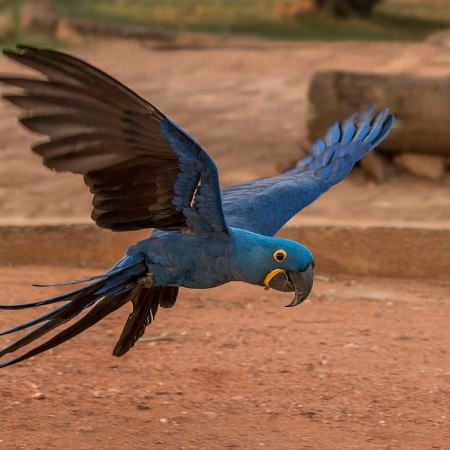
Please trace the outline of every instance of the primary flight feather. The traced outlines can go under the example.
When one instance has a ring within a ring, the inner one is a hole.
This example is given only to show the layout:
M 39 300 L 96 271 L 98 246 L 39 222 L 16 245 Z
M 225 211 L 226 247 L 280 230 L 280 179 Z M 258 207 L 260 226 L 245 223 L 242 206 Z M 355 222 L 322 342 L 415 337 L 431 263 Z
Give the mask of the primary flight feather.
M 260 179 L 221 189 L 216 164 L 199 144 L 155 107 L 107 74 L 72 56 L 56 51 L 21 46 L 14 50 L 4 50 L 6 56 L 40 73 L 40 77 L 1 76 L 0 82 L 16 87 L 20 92 L 2 96 L 26 112 L 18 120 L 31 131 L 46 135 L 48 139 L 33 146 L 32 150 L 42 157 L 44 165 L 51 169 L 82 174 L 93 195 L 92 218 L 99 227 L 122 231 L 154 228 L 152 236 L 129 247 L 124 257 L 103 275 L 89 279 L 90 284 L 56 297 L 24 304 L 0 305 L 0 309 L 14 310 L 58 303 L 64 303 L 52 311 L 0 333 L 3 335 L 31 328 L 29 332 L 0 351 L 0 358 L 22 348 L 67 322 L 73 322 L 50 339 L 19 356 L 0 363 L 4 367 L 27 359 L 64 342 L 80 333 L 130 301 L 133 308 L 113 352 L 116 357 L 125 354 L 143 334 L 146 327 L 153 321 L 159 306 L 169 308 L 175 304 L 179 287 L 209 288 L 235 280 L 296 293 L 289 306 L 297 305 L 307 298 L 312 288 L 314 259 L 310 251 L 301 244 L 273 236 L 288 220 L 332 186 L 346 177 L 358 161 L 388 135 L 394 124 L 394 116 L 386 109 L 375 115 L 372 108 L 330 128 L 323 139 L 314 142 L 309 154 L 292 169 L 276 177 Z M 88 309 L 87 313 L 75 322 L 78 315 Z

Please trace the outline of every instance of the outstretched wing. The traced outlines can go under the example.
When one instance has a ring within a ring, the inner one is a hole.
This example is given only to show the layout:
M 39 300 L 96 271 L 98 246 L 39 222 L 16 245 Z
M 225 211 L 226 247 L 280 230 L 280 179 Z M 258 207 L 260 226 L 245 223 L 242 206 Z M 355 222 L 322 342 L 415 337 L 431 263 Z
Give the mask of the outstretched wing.
M 323 140 L 317 140 L 310 149 L 310 154 L 298 163 L 296 167 L 276 177 L 254 180 L 238 185 L 229 186 L 222 189 L 222 203 L 228 225 L 266 235 L 273 235 L 291 218 L 332 186 L 346 178 L 356 163 L 388 135 L 394 124 L 394 117 L 386 108 L 373 117 L 374 106 L 359 116 L 355 114 L 341 124 L 336 123 L 329 128 Z
M 124 231 L 151 228 L 186 230 L 197 232 L 227 232 L 221 201 L 218 173 L 214 162 L 198 144 L 156 108 L 113 78 L 79 59 L 57 51 L 18 47 L 17 51 L 4 50 L 6 56 L 41 73 L 44 78 L 0 77 L 0 81 L 21 89 L 20 94 L 4 94 L 5 99 L 25 110 L 26 114 L 18 119 L 29 130 L 48 136 L 49 140 L 33 146 L 33 151 L 42 157 L 44 165 L 57 171 L 67 171 L 82 174 L 93 195 L 92 217 L 98 226 L 116 231 Z

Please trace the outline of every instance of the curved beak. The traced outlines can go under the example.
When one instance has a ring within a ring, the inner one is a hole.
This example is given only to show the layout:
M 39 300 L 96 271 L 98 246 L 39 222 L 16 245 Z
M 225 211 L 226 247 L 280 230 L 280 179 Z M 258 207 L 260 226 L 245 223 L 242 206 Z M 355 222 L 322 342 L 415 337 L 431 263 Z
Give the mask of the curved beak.
M 285 306 L 290 307 L 296 306 L 303 302 L 309 295 L 312 289 L 313 283 L 313 266 L 309 265 L 306 270 L 302 272 L 284 271 L 278 273 L 269 281 L 268 286 L 278 291 L 289 292 L 295 291 L 295 296 L 291 303 Z

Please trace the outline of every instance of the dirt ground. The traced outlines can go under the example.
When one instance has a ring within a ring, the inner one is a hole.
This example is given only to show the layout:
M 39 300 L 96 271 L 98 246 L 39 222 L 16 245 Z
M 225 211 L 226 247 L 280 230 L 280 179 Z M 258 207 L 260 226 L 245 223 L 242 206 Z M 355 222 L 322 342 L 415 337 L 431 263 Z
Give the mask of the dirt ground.
M 128 313 L 128 307 L 121 310 L 70 342 L 20 365 L 1 370 L 0 449 L 219 449 L 228 448 L 251 449 L 450 449 L 450 384 L 448 284 L 442 282 L 382 279 L 330 279 L 318 277 L 310 300 L 295 309 L 285 309 L 291 296 L 237 283 L 207 291 L 183 290 L 173 310 L 161 310 L 142 341 L 123 358 L 113 358 L 111 352 Z M 31 288 L 30 282 L 76 279 L 97 272 L 89 269 L 23 267 L 19 268 L 0 268 L 0 303 L 13 303 L 59 292 L 62 288 Z M 0 328 L 4 329 L 30 317 L 30 311 L 4 312 L 0 315 Z M 8 336 L 1 341 L 6 344 L 12 339 Z
M 140 43 L 131 41 L 104 41 L 71 50 L 120 79 L 160 108 L 202 143 L 217 162 L 223 185 L 258 177 L 272 175 L 289 166 L 301 156 L 308 144 L 306 132 L 307 92 L 310 79 L 315 70 L 334 68 L 381 72 L 412 72 L 424 75 L 450 74 L 450 60 L 446 49 L 424 44 L 384 43 L 326 43 L 266 44 L 256 48 L 166 51 L 152 50 Z M 54 174 L 41 167 L 40 160 L 29 152 L 30 136 L 16 124 L 16 108 L 2 103 L 0 107 L 0 222 L 47 222 L 50 218 L 59 221 L 87 221 L 90 210 L 90 194 L 79 178 L 69 174 Z M 302 218 L 309 221 L 364 222 L 450 225 L 450 207 L 449 202 L 450 176 L 437 182 L 400 174 L 389 183 L 380 187 L 360 174 L 355 173 L 304 212 Z M 0 57 L 0 72 L 17 73 L 22 68 Z

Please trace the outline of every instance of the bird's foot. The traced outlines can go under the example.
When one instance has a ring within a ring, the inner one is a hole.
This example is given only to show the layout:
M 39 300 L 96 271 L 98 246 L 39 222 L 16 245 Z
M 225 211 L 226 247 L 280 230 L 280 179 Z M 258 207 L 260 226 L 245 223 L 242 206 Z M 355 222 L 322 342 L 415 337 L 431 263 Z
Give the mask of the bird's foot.
M 140 285 L 146 288 L 149 288 L 153 286 L 154 284 L 154 279 L 152 274 L 151 273 L 147 273 L 146 275 L 138 280 L 138 285 Z

